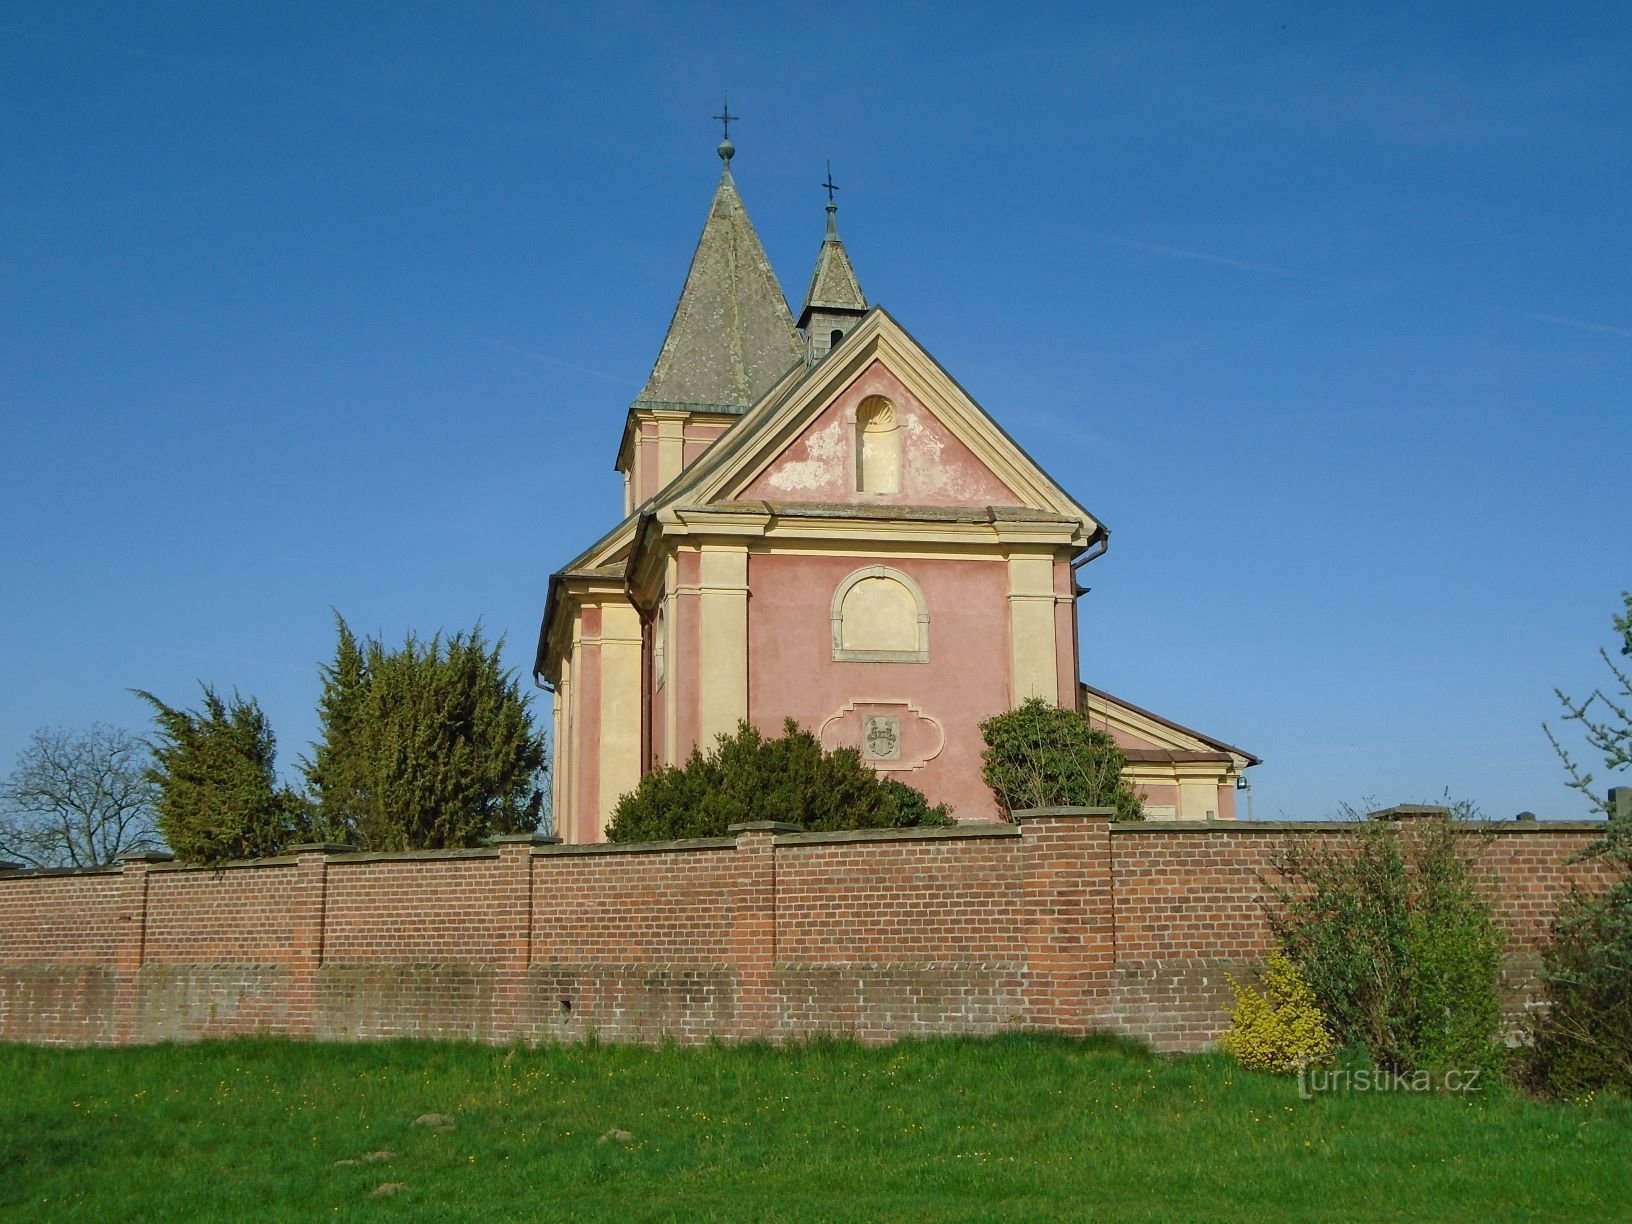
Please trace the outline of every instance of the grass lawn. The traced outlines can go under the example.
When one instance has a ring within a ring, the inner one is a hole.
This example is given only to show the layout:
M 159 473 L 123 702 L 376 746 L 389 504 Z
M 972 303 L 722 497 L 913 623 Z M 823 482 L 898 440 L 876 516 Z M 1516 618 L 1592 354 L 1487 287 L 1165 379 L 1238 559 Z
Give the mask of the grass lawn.
M 1608 1100 L 1553 1106 L 1500 1091 L 1477 1096 L 1342 1092 L 1301 1100 L 1295 1081 L 1243 1072 L 1221 1055 L 1162 1059 L 1127 1041 L 1014 1036 L 990 1040 L 933 1040 L 872 1049 L 839 1042 L 684 1050 L 589 1045 L 531 1050 L 420 1043 L 318 1045 L 263 1039 L 117 1050 L 60 1050 L 0 1045 L 0 1214 L 9 1220 L 458 1219 L 777 1221 L 1154 1219 L 1159 1220 L 1632 1220 L 1632 1102 Z

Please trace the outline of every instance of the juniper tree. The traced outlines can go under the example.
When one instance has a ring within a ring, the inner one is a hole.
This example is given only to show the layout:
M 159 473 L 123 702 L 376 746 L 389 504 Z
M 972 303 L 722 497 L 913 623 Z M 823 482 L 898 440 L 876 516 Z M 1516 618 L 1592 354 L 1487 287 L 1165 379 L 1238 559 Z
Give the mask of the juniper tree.
M 145 775 L 157 788 L 156 810 L 159 829 L 179 859 L 193 863 L 274 855 L 312 835 L 310 813 L 304 799 L 276 780 L 276 738 L 257 701 L 234 694 L 228 701 L 207 685 L 202 685 L 203 701 L 198 711 L 173 708 L 148 691 L 135 691 L 154 708 L 158 734 L 152 743 L 153 763 Z
M 333 662 L 322 669 L 323 688 L 319 709 L 321 736 L 303 767 L 322 821 L 368 850 L 399 850 L 472 846 L 489 834 L 533 830 L 541 817 L 544 739 L 532 724 L 528 697 L 498 660 L 502 642 L 488 644 L 479 625 L 469 633 L 438 634 L 425 642 L 410 634 L 401 648 L 388 648 L 374 637 L 360 640 L 337 613 L 338 640 Z

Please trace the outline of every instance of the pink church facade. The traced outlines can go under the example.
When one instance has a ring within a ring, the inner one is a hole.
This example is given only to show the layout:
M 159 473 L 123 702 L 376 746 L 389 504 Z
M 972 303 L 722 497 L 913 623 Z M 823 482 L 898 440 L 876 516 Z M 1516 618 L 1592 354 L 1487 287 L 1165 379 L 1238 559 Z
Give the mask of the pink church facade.
M 617 801 L 648 770 L 683 760 L 744 720 L 774 734 L 790 716 L 831 747 L 855 746 L 876 771 L 914 786 L 967 822 L 1002 818 L 980 775 L 980 721 L 1034 696 L 1084 709 L 1130 752 L 1129 773 L 1156 817 L 1232 819 L 1236 779 L 1256 758 L 1079 684 L 1076 571 L 1106 549 L 1109 532 L 1010 438 L 885 310 L 867 305 L 836 230 L 833 206 L 810 290 L 796 324 L 736 194 L 729 142 L 720 148 L 725 167 L 674 318 L 650 380 L 630 410 L 616 465 L 625 482 L 627 518 L 551 578 L 534 674 L 555 692 L 552 795 L 557 831 L 569 842 L 601 841 Z

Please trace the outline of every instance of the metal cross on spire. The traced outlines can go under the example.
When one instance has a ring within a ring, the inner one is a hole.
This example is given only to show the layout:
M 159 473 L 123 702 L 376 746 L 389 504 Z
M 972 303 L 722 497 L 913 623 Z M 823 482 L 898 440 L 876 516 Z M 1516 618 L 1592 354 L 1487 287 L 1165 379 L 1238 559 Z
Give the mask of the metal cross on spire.
M 728 101 L 728 94 L 722 103 L 722 113 L 711 118 L 722 122 L 724 139 L 729 142 L 729 126 L 730 122 L 738 120 L 740 116 L 733 115 L 729 112 Z
M 830 158 L 827 162 L 827 173 L 826 180 L 822 185 L 827 191 L 829 204 L 834 204 L 834 193 L 840 189 L 832 180 Z

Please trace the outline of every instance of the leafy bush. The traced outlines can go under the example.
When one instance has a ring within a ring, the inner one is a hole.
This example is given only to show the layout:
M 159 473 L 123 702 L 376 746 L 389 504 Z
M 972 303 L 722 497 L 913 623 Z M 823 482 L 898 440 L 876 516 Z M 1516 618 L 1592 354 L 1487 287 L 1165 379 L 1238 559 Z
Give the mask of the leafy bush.
M 1607 1088 L 1632 1096 L 1632 879 L 1624 878 L 1603 896 L 1576 892 L 1565 900 L 1544 957 L 1543 977 L 1550 1003 L 1532 1022 L 1527 1072 L 1536 1087 L 1575 1099 Z
M 223 700 L 210 686 L 203 686 L 203 709 L 196 711 L 172 708 L 147 691 L 136 692 L 154 708 L 159 734 L 152 746 L 154 763 L 145 776 L 157 787 L 155 806 L 158 828 L 180 861 L 203 863 L 280 854 L 288 845 L 314 838 L 310 806 L 294 791 L 276 782 L 274 734 L 254 698 Z
M 1347 836 L 1312 839 L 1286 852 L 1277 863 L 1285 881 L 1276 889 L 1279 906 L 1270 919 L 1282 946 L 1301 969 L 1339 1044 L 1362 1045 L 1381 1068 L 1396 1072 L 1495 1071 L 1501 1062 L 1499 981 L 1502 941 L 1492 917 L 1492 906 L 1475 879 L 1476 857 L 1489 839 L 1461 832 L 1443 815 L 1393 822 L 1358 822 Z
M 983 721 L 979 728 L 988 746 L 982 756 L 983 776 L 1006 815 L 1029 808 L 1063 806 L 1114 806 L 1116 821 L 1143 820 L 1143 800 L 1121 778 L 1127 758 L 1107 731 L 1092 727 L 1083 713 L 1058 707 L 1034 696 L 1017 708 Z
M 945 804 L 930 806 L 921 792 L 892 779 L 881 779 L 852 747 L 825 753 L 816 737 L 788 718 L 782 737 L 768 738 L 744 721 L 733 736 L 721 735 L 707 755 L 695 748 L 684 766 L 659 769 L 644 776 L 636 789 L 620 798 L 606 836 L 612 841 L 624 842 L 724 835 L 732 823 L 782 820 L 810 830 L 943 826 L 955 824 Z
M 1335 1045 L 1310 987 L 1296 964 L 1278 950 L 1270 955 L 1264 972 L 1264 991 L 1237 983 L 1233 977 L 1225 975 L 1237 1000 L 1231 1015 L 1231 1026 L 1220 1040 L 1220 1045 L 1248 1069 L 1290 1072 L 1329 1057 Z
M 1567 772 L 1570 786 L 1609 818 L 1604 834 L 1580 858 L 1605 863 L 1614 875 L 1610 888 L 1597 895 L 1577 891 L 1565 899 L 1543 958 L 1543 975 L 1550 1003 L 1532 1023 L 1528 1072 L 1536 1086 L 1574 1098 L 1609 1087 L 1632 1096 L 1632 820 L 1617 815 L 1595 787 L 1593 775 L 1577 764 L 1548 727 L 1546 731 Z M 1566 721 L 1576 723 L 1611 774 L 1632 770 L 1632 675 L 1602 647 L 1599 652 L 1612 681 L 1577 701 L 1558 690 Z M 1632 657 L 1632 593 L 1622 592 L 1624 611 L 1612 619 L 1615 632 L 1621 636 L 1620 655 Z

